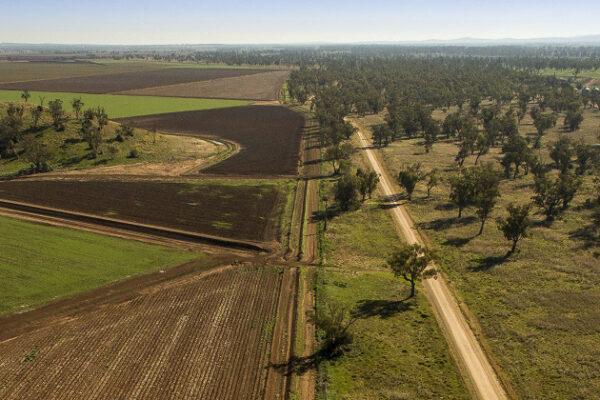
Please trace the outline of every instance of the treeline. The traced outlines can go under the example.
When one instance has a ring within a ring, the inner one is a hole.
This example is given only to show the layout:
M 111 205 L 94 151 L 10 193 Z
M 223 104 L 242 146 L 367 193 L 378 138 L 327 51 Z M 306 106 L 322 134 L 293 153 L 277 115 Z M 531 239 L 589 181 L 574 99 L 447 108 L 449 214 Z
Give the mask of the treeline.
M 220 63 L 231 65 L 320 65 L 327 62 L 352 57 L 360 60 L 406 58 L 473 58 L 489 62 L 493 61 L 506 66 L 536 70 L 547 68 L 586 70 L 600 68 L 600 46 L 518 45 L 463 46 L 459 45 L 378 45 L 366 44 L 359 45 L 269 46 L 225 46 L 220 48 L 201 50 L 183 47 L 176 50 L 172 48 L 156 49 L 115 50 L 99 54 L 99 56 L 119 59 L 146 58 L 165 61 Z

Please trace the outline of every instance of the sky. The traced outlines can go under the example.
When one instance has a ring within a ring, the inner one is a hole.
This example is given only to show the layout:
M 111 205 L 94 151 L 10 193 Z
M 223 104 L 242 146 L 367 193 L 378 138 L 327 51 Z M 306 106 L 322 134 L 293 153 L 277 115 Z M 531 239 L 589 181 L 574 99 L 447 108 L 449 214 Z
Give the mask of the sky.
M 472 37 L 487 39 L 557 37 L 600 34 L 600 0 L 507 0 L 411 0 L 293 0 L 93 0 L 0 0 L 0 43 L 126 44 L 276 43 L 402 41 Z

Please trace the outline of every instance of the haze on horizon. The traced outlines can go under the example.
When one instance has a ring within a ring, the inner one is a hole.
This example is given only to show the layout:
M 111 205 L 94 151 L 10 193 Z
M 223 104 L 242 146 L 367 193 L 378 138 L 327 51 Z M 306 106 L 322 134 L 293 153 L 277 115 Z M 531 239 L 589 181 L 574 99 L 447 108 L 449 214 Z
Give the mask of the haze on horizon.
M 281 43 L 331 42 L 335 43 L 399 41 L 442 40 L 470 37 L 486 39 L 518 38 L 566 37 L 599 33 L 596 22 L 600 13 L 600 2 L 588 0 L 558 1 L 516 1 L 436 0 L 424 2 L 389 0 L 358 1 L 308 0 L 301 2 L 266 0 L 225 0 L 218 2 L 183 0 L 153 0 L 139 1 L 105 0 L 101 2 L 86 0 L 38 0 L 27 2 L 12 2 L 0 0 L 3 10 L 0 14 L 0 43 L 124 44 Z

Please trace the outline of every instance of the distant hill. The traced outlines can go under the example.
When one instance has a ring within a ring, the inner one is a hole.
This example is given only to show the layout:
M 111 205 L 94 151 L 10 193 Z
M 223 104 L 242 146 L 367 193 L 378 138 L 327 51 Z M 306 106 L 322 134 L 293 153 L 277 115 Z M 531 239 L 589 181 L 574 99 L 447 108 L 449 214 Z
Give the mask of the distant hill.
M 583 45 L 588 46 L 600 46 L 600 34 L 582 36 L 564 37 L 520 38 L 511 38 L 491 39 L 468 37 L 453 39 L 433 39 L 417 41 L 371 41 L 342 43 L 322 42 L 254 44 L 250 43 L 230 44 L 191 44 L 147 45 L 109 45 L 87 44 L 71 44 L 47 43 L 43 44 L 27 43 L 0 43 L 0 52 L 37 52 L 41 51 L 58 52 L 111 51 L 116 50 L 153 51 L 174 51 L 183 49 L 201 51 L 207 51 L 230 48 L 235 48 L 240 46 L 266 48 L 280 47 L 288 45 L 297 46 L 350 45 L 405 45 L 425 46 L 429 45 L 436 46 L 488 46 L 511 45 L 548 45 L 571 46 Z

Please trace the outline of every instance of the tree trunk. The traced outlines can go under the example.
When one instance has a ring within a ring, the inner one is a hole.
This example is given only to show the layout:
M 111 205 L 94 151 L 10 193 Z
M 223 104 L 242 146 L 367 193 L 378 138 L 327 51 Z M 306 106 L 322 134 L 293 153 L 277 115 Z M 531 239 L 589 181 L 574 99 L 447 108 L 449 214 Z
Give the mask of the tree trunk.
M 459 207 L 458 218 L 459 220 L 462 216 L 463 207 L 462 209 L 462 207 Z
M 413 279 L 414 280 L 410 280 L 411 286 L 411 292 L 410 296 L 412 299 L 415 295 L 416 290 L 415 289 L 415 280 Z
M 482 219 L 481 222 L 480 229 L 478 233 L 478 235 L 482 235 L 483 231 L 484 231 L 484 227 L 486 219 Z
M 513 243 L 510 251 L 509 254 L 513 254 L 515 252 L 518 241 L 519 240 L 513 240 Z

